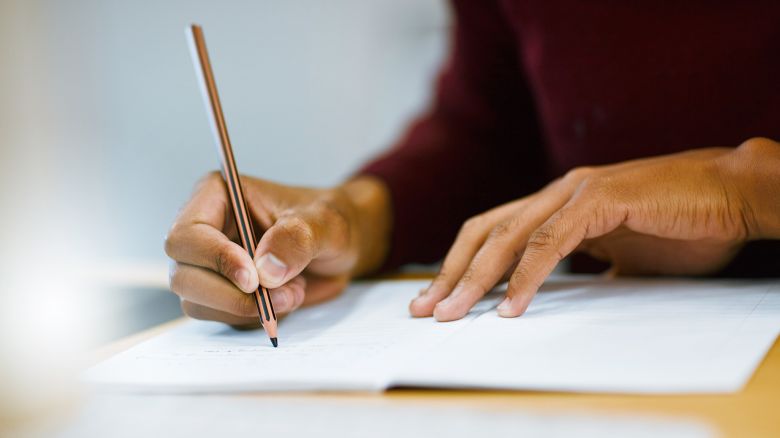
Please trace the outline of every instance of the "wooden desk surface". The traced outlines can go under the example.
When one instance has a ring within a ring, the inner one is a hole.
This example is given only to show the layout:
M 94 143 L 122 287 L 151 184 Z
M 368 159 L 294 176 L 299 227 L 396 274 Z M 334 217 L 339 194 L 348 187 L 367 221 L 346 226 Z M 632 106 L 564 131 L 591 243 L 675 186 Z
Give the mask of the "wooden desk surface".
M 738 393 L 723 395 L 683 395 L 669 396 L 647 395 L 613 395 L 507 391 L 480 391 L 393 389 L 380 395 L 370 394 L 317 393 L 305 396 L 314 399 L 326 399 L 356 401 L 368 403 L 403 403 L 411 401 L 430 404 L 505 410 L 518 408 L 570 412 L 584 412 L 662 417 L 697 420 L 709 425 L 727 437 L 780 437 L 780 340 L 776 342 L 744 390 Z M 184 320 L 180 319 L 154 328 L 108 345 L 95 353 L 94 361 L 108 357 L 165 331 Z M 279 394 L 251 394 L 252 397 L 279 397 Z

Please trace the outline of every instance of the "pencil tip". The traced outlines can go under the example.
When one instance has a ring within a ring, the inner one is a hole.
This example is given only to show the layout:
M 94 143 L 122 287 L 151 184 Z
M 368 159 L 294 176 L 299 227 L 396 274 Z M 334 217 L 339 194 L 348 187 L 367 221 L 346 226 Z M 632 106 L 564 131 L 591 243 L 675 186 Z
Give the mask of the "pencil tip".
M 278 341 L 276 337 L 271 337 L 273 338 L 270 338 L 272 343 L 275 348 L 278 347 Z

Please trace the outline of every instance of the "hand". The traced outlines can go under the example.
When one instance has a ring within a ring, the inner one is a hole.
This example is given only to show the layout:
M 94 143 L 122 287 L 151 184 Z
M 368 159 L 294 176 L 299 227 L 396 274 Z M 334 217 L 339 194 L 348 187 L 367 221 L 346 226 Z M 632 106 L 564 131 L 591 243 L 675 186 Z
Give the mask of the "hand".
M 500 316 L 514 317 L 522 314 L 546 278 L 559 262 L 573 251 L 583 251 L 597 258 L 610 262 L 615 273 L 640 275 L 655 274 L 694 275 L 714 272 L 726 265 L 748 239 L 766 238 L 768 229 L 778 230 L 777 206 L 780 145 L 765 139 L 753 139 L 737 149 L 718 148 L 701 150 L 598 167 L 575 169 L 537 193 L 498 207 L 466 221 L 447 255 L 438 276 L 409 306 L 413 316 L 434 316 L 439 322 L 462 318 L 477 301 L 503 279 L 510 279 L 506 297 L 497 309 Z
M 191 200 L 184 206 L 166 238 L 165 251 L 173 260 L 170 275 L 170 287 L 181 299 L 183 312 L 194 318 L 220 321 L 237 326 L 255 326 L 259 324 L 253 293 L 260 284 L 268 288 L 277 314 L 287 314 L 302 305 L 319 302 L 335 296 L 345 287 L 351 276 L 371 270 L 380 264 L 384 256 L 389 218 L 385 189 L 374 179 L 360 178 L 334 189 L 313 189 L 290 187 L 248 177 L 240 178 L 258 237 L 262 234 L 253 261 L 239 243 L 234 216 L 224 181 L 217 172 L 208 175 L 199 183 Z

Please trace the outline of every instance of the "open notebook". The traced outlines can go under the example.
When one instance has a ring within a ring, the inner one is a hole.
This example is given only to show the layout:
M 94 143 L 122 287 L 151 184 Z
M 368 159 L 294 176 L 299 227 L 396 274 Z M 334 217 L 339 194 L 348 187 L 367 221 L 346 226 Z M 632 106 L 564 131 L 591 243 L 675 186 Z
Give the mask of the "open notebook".
M 561 277 L 548 280 L 523 317 L 509 319 L 497 317 L 494 308 L 502 296 L 500 290 L 490 294 L 461 321 L 438 323 L 431 318 L 410 318 L 407 304 L 427 282 L 397 281 L 356 283 L 334 301 L 298 311 L 279 322 L 279 349 L 273 349 L 260 331 L 237 331 L 219 323 L 190 321 L 87 370 L 84 379 L 100 387 L 145 392 L 334 391 L 377 391 L 396 386 L 515 389 L 590 392 L 650 393 L 733 392 L 744 386 L 780 331 L 780 281 L 609 280 L 590 277 Z

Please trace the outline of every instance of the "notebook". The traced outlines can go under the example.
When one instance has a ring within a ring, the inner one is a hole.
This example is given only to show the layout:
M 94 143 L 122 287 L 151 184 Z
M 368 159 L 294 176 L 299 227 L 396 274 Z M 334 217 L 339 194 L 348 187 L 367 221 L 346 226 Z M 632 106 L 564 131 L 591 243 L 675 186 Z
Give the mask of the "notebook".
M 620 393 L 729 393 L 742 389 L 780 332 L 780 281 L 706 281 L 675 279 L 616 279 L 565 276 L 548 279 L 523 316 L 510 319 L 498 317 L 494 309 L 504 294 L 502 286 L 487 296 L 462 320 L 440 323 L 430 318 L 412 318 L 407 305 L 427 281 L 356 282 L 332 302 L 298 310 L 279 323 L 279 348 L 274 349 L 261 331 L 239 331 L 217 322 L 189 321 L 96 365 L 85 373 L 84 380 L 101 389 L 140 392 L 185 393 L 269 391 L 380 391 L 393 387 L 480 388 L 490 389 Z

